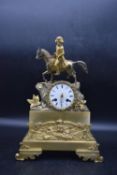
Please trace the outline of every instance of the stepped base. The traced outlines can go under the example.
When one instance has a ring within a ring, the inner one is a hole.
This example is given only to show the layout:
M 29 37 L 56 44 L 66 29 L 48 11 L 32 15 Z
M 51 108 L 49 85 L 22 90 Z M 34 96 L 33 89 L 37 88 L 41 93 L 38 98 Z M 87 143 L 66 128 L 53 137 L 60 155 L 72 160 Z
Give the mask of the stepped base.
M 29 130 L 27 134 L 23 140 L 20 146 L 19 153 L 16 153 L 16 160 L 34 159 L 41 154 L 42 154 L 42 151 L 75 151 L 76 154 L 84 160 L 91 160 L 95 162 L 102 162 L 103 158 L 100 154 L 98 149 L 99 143 L 98 145 L 90 130 L 90 113 L 89 111 L 77 112 L 71 111 L 62 113 L 55 111 L 50 111 L 42 112 L 34 110 L 30 111 L 29 125 Z

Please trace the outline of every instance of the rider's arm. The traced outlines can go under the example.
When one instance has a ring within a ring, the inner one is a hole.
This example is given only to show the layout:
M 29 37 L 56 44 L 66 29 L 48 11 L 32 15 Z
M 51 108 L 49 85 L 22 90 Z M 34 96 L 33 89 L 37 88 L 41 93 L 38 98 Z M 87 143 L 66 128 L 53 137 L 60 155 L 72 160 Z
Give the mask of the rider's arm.
M 62 46 L 60 47 L 58 47 L 57 50 L 57 56 L 58 58 L 62 56 L 64 56 L 65 52 L 64 51 L 64 47 Z

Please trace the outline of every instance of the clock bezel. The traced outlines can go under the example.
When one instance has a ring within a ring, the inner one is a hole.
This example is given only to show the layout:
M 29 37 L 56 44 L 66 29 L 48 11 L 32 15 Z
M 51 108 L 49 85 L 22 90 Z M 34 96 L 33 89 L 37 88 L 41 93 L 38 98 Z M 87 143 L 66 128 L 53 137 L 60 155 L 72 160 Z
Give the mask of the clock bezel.
M 48 106 L 53 109 L 57 111 L 64 111 L 72 109 L 72 108 L 76 102 L 77 98 L 76 99 L 77 95 L 77 92 L 75 84 L 69 83 L 71 82 L 63 81 L 56 81 L 58 82 L 54 82 L 49 88 L 48 86 L 47 100 Z M 53 87 L 59 84 L 64 84 L 70 87 L 72 90 L 74 94 L 74 99 L 72 103 L 69 107 L 61 109 L 57 109 L 51 102 L 50 97 L 50 93 Z

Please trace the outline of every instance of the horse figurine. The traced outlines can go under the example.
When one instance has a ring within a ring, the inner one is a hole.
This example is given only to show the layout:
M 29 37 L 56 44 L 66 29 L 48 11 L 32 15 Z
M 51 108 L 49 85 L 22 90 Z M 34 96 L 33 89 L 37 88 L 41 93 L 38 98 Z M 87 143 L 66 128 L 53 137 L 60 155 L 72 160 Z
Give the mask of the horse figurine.
M 38 48 L 36 52 L 36 57 L 34 58 L 39 59 L 43 59 L 45 61 L 47 70 L 42 73 L 43 79 L 45 81 L 47 81 L 46 77 L 45 76 L 45 75 L 50 74 L 51 76 L 50 81 L 54 80 L 53 79 L 53 76 L 57 74 L 57 69 L 55 63 L 55 55 L 51 55 L 48 51 L 44 49 L 40 49 Z M 79 60 L 80 61 L 74 61 L 65 59 L 64 62 L 64 66 L 60 66 L 59 70 L 60 72 L 59 74 L 63 72 L 67 72 L 68 75 L 73 77 L 75 81 L 76 83 L 77 81 L 76 72 L 74 68 L 75 63 L 76 64 L 80 66 L 87 74 L 88 72 L 87 64 L 83 61 Z

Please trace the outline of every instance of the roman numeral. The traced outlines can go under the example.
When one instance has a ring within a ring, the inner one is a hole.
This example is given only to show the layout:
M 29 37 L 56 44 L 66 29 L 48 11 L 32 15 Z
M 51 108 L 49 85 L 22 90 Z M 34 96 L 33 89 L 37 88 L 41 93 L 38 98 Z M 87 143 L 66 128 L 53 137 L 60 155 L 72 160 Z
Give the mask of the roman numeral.
M 71 97 L 73 97 L 73 95 L 68 96 Z
M 55 98 L 53 99 L 51 100 L 53 101 L 57 101 L 57 99 Z
M 66 102 L 71 102 L 71 100 L 70 99 L 66 99 Z
M 70 90 L 67 92 L 71 93 L 73 91 Z

